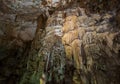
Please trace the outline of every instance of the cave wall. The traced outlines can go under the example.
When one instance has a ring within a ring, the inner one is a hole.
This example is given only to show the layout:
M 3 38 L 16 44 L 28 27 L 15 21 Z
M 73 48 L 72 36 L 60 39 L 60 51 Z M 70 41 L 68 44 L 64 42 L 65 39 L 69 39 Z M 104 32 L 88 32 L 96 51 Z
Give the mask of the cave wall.
M 37 0 L 36 1 L 32 0 L 26 1 L 28 0 L 15 0 L 11 1 L 9 0 L 3 1 L 5 0 L 0 0 L 0 16 L 3 18 L 0 18 L 0 66 L 1 70 L 0 75 L 0 83 L 3 84 L 40 84 L 46 84 L 44 83 L 51 84 L 119 84 L 120 76 L 119 74 L 120 68 L 119 62 L 120 58 L 120 30 L 119 25 L 120 21 L 119 12 L 119 1 L 117 0 L 106 1 L 100 0 L 85 0 L 87 1 L 81 0 L 45 0 L 41 1 Z

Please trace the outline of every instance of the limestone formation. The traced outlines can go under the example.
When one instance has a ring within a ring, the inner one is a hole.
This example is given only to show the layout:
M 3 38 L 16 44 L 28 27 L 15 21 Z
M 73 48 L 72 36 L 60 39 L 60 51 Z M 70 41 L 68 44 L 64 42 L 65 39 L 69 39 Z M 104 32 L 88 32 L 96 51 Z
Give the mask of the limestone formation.
M 119 7 L 120 1 L 118 0 L 59 0 L 0 0 L 0 84 L 119 84 L 120 80 L 120 27 L 120 5 Z

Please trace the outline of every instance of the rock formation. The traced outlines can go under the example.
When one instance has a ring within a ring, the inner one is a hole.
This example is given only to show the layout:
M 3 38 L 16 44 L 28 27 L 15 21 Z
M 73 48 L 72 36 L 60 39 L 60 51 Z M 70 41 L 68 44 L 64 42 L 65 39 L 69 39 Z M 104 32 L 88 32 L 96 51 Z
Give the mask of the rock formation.
M 118 0 L 110 0 L 112 1 L 106 0 L 107 1 L 101 0 L 0 0 L 0 71 L 0 84 L 119 84 L 120 76 L 120 27 L 120 5 L 119 7 L 120 1 Z

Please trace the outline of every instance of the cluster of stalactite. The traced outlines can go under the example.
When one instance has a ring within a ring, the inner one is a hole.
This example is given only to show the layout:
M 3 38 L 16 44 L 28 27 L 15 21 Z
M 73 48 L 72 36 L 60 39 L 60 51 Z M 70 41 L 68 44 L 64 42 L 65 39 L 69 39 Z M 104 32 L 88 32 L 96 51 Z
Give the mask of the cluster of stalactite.
M 68 12 L 66 9 L 66 12 L 63 12 L 58 11 L 58 13 L 53 13 L 52 17 L 48 19 L 46 23 L 48 23 L 45 28 L 45 30 L 40 33 L 41 28 L 38 29 L 37 40 L 34 40 L 33 43 L 37 44 L 32 46 L 34 47 L 35 46 L 40 48 L 35 49 L 37 59 L 40 59 L 38 64 L 41 68 L 38 69 L 38 66 L 34 66 L 34 67 L 33 71 L 32 69 L 28 68 L 28 72 L 30 70 L 32 70 L 30 75 L 29 76 L 30 79 L 25 82 L 32 81 L 30 77 L 34 77 L 33 75 L 34 73 L 35 77 L 39 74 L 37 81 L 40 80 L 40 83 L 45 83 L 50 84 L 54 83 L 55 84 L 85 84 L 92 84 L 90 83 L 97 84 L 105 84 L 109 83 L 118 84 L 119 82 L 119 52 L 120 47 L 119 42 L 119 33 L 120 35 L 119 28 L 118 29 L 116 25 L 117 24 L 115 19 L 114 18 L 114 12 L 107 13 L 100 15 L 102 14 L 91 14 L 91 16 L 86 14 L 84 9 L 80 8 L 75 8 L 77 9 L 71 9 L 75 11 Z M 57 24 L 60 29 L 61 29 L 62 35 L 58 35 L 54 33 L 57 28 Z M 31 60 L 34 58 L 35 54 L 30 54 Z M 55 19 L 60 17 L 63 18 L 61 21 Z M 38 21 L 40 26 L 42 27 L 41 25 L 41 21 Z M 33 65 L 33 63 L 29 61 L 29 64 Z M 59 54 L 61 49 L 63 53 Z M 64 46 L 64 48 L 60 48 L 60 46 Z M 65 60 L 64 64 L 61 60 Z M 61 71 L 63 72 L 59 72 L 59 69 L 63 70 Z M 55 17 L 56 14 L 58 14 L 58 17 Z M 64 17 L 64 13 L 66 14 L 66 17 Z M 55 60 L 60 60 L 57 62 L 55 62 Z M 65 65 L 62 67 L 61 69 L 61 65 Z M 38 71 L 37 73 L 36 69 L 37 67 Z M 37 63 L 36 61 L 33 62 Z M 30 67 L 30 65 L 27 66 Z M 60 79 L 59 81 L 57 80 Z

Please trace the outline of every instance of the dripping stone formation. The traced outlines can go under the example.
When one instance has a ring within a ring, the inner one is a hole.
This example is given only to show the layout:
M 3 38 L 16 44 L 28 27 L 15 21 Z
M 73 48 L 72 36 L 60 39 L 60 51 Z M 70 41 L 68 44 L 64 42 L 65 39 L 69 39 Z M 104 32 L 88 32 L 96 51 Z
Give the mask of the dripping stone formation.
M 119 84 L 120 82 L 120 0 L 0 0 L 0 84 Z

